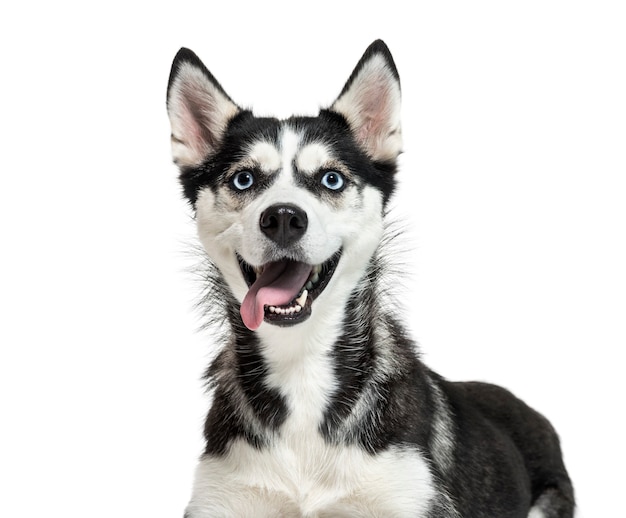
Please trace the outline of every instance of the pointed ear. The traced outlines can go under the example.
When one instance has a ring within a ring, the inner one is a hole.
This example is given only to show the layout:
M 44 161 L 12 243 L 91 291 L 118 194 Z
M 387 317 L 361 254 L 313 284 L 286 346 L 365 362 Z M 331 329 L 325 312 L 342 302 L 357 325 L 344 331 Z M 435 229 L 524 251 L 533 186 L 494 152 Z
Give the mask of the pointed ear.
M 344 116 L 349 124 L 358 143 L 375 160 L 386 161 L 395 160 L 401 151 L 402 144 L 400 120 L 401 96 L 399 76 L 389 49 L 380 39 L 370 45 L 357 65 L 338 98 L 329 109 Z
M 217 151 L 228 123 L 239 111 L 239 107 L 233 102 L 195 54 L 190 50 L 182 48 L 177 54 L 173 62 L 169 80 L 167 96 L 167 109 L 171 125 L 173 161 L 180 167 L 199 166 L 204 159 Z

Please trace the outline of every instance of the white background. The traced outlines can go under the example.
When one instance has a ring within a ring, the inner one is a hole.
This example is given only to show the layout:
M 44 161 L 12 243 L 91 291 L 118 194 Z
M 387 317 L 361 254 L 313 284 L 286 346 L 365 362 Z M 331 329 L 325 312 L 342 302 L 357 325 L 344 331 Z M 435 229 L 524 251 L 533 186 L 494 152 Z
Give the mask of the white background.
M 624 416 L 623 350 L 626 345 L 626 15 L 620 2 L 395 2 L 225 2 L 109 3 L 26 2 L 2 9 L 0 20 L 1 109 L 0 240 L 0 517 L 180 517 L 189 494 L 195 461 L 202 448 L 201 427 L 207 404 L 200 378 L 211 350 L 210 336 L 195 331 L 201 321 L 191 307 L 200 287 L 186 271 L 188 244 L 194 241 L 193 227 L 170 161 L 165 94 L 171 60 L 181 45 L 196 51 L 234 99 L 262 114 L 312 113 L 333 101 L 369 42 L 381 37 L 390 45 L 402 78 L 405 147 L 396 206 L 408 219 L 406 263 L 414 275 L 404 298 L 408 320 L 429 365 L 450 379 L 481 379 L 503 384 L 549 417 L 560 432 L 567 465 L 577 489 L 581 518 L 623 516 Z

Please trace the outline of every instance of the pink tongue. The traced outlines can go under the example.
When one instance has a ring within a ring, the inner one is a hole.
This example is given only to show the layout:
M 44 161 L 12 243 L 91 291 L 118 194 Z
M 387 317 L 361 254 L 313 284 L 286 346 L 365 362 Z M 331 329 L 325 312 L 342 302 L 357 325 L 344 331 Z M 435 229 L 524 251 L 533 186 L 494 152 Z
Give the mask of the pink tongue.
M 313 266 L 303 263 L 286 260 L 267 264 L 262 273 L 250 288 L 241 305 L 240 311 L 244 324 L 251 330 L 256 330 L 261 324 L 264 318 L 265 306 L 272 305 L 276 306 L 289 304 L 298 294 L 311 272 Z

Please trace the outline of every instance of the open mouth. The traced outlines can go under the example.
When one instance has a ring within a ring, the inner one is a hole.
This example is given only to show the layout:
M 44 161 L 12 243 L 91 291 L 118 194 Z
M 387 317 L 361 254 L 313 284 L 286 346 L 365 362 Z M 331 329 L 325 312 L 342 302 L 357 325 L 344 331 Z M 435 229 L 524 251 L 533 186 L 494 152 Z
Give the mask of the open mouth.
M 244 261 L 241 257 L 237 256 L 243 276 L 250 289 L 241 304 L 241 314 L 244 324 L 251 330 L 257 329 L 263 321 L 281 326 L 290 326 L 304 321 L 310 316 L 312 304 L 327 286 L 338 264 L 341 254 L 341 249 L 323 264 L 313 265 L 288 259 L 268 263 L 259 267 L 254 267 Z

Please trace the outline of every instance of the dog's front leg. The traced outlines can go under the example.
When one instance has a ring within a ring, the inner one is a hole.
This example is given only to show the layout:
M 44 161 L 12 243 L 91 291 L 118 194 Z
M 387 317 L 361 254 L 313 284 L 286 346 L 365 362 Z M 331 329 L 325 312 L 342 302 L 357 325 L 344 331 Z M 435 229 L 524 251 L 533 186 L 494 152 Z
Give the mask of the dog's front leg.
M 249 470 L 242 470 L 240 465 L 231 456 L 221 457 L 205 456 L 200 462 L 197 468 L 192 496 L 185 512 L 185 518 L 300 518 L 302 515 L 298 506 L 281 488 L 269 472 L 263 477 L 253 475 L 257 471 L 248 466 Z
M 285 495 L 278 493 L 272 493 L 256 488 L 240 486 L 224 481 L 222 486 L 217 492 L 211 493 L 194 494 L 185 512 L 184 518 L 278 518 L 298 518 L 302 516 L 296 504 Z
M 202 504 L 195 499 L 190 502 L 184 514 L 184 518 L 287 518 L 301 518 L 302 516 L 297 506 L 285 497 L 277 494 L 269 495 L 259 491 L 246 490 L 242 489 L 238 492 L 232 492 L 229 497 L 229 501 L 224 500 L 224 495 L 217 496 L 210 502 L 206 502 L 207 494 L 201 499 L 206 501 Z M 231 491 L 236 488 L 230 488 Z

